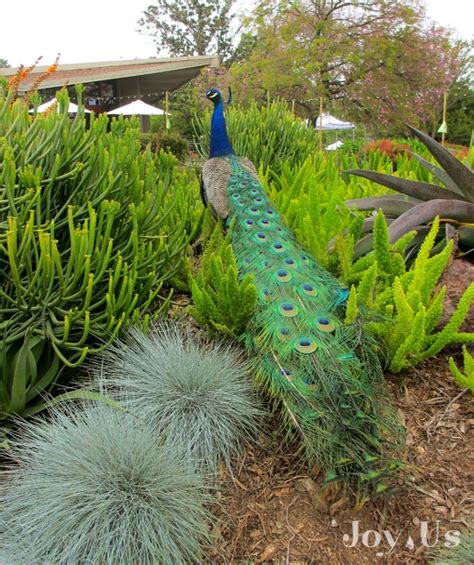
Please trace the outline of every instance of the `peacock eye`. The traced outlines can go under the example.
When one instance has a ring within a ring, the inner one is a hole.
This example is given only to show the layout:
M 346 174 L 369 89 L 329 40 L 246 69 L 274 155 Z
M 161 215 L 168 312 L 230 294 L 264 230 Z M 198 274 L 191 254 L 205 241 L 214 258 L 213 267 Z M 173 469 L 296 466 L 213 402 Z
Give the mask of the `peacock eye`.
M 326 317 L 320 317 L 316 319 L 316 327 L 321 331 L 327 333 L 329 333 L 334 331 L 336 327 L 336 325 L 335 321 Z
M 314 352 L 317 348 L 317 344 L 312 338 L 306 337 L 302 337 L 297 339 L 294 343 L 294 347 L 298 352 L 303 353 L 310 353 Z

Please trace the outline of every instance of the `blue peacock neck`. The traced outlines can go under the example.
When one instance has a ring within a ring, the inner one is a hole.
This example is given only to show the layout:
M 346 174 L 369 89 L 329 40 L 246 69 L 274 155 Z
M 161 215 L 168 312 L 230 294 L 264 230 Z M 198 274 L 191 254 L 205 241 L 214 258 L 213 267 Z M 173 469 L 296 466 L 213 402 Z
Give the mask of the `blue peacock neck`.
M 215 102 L 211 123 L 211 128 L 210 149 L 209 158 L 226 156 L 229 155 L 235 155 L 227 134 L 226 125 L 223 109 L 223 103 L 221 98 L 216 104 Z

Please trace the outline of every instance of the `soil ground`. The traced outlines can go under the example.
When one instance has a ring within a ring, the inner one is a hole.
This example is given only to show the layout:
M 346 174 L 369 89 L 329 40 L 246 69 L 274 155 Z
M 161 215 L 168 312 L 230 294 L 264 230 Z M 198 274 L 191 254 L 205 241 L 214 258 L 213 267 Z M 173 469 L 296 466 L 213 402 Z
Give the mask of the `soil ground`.
M 320 499 L 321 478 L 315 470 L 310 473 L 293 457 L 279 448 L 276 439 L 262 438 L 258 445 L 247 448 L 232 475 L 224 472 L 219 486 L 220 506 L 216 509 L 217 521 L 213 531 L 214 547 L 208 551 L 208 563 L 239 564 L 268 563 L 300 565 L 312 563 L 352 565 L 380 563 L 395 564 L 427 563 L 434 550 L 430 545 L 439 548 L 449 541 L 449 531 L 458 530 L 464 533 L 474 518 L 474 420 L 472 396 L 456 384 L 447 365 L 449 355 L 459 356 L 459 348 L 454 348 L 401 375 L 388 376 L 389 387 L 406 428 L 406 447 L 402 458 L 409 464 L 404 483 L 390 499 L 370 501 L 359 507 L 339 494 L 330 499 Z M 454 261 L 444 282 L 448 287 L 447 311 L 452 310 L 462 291 L 474 277 L 474 265 L 464 261 Z M 474 331 L 474 311 L 463 326 L 465 331 Z M 359 521 L 357 543 L 352 547 L 354 522 Z

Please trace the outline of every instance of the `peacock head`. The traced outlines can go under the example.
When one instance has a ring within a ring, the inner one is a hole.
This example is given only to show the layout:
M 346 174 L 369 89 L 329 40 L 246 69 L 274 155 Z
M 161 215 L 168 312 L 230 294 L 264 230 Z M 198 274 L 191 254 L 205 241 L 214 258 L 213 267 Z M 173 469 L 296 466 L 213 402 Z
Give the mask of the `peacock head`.
M 206 97 L 213 102 L 214 105 L 218 104 L 222 100 L 222 96 L 221 92 L 217 89 L 216 88 L 212 88 L 206 91 Z

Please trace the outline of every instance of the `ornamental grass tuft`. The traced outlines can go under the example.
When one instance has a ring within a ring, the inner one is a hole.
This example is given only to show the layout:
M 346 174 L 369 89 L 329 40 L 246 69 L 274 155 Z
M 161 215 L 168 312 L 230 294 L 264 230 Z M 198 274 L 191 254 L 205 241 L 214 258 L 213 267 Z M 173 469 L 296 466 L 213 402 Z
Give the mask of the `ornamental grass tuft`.
M 209 501 L 202 479 L 184 459 L 179 450 L 160 444 L 152 430 L 143 421 L 124 411 L 92 403 L 79 408 L 69 407 L 51 412 L 49 422 L 39 420 L 23 424 L 21 432 L 12 444 L 12 458 L 16 464 L 2 474 L 0 488 L 0 524 L 8 524 L 0 532 L 0 556 L 15 555 L 19 538 L 34 557 L 28 562 L 54 565 L 67 565 L 86 563 L 106 565 L 148 563 L 162 564 L 195 563 L 201 559 L 200 542 L 208 540 L 207 530 L 208 514 L 203 505 Z
M 471 529 L 460 535 L 460 543 L 453 547 L 443 549 L 436 558 L 432 561 L 433 565 L 474 565 L 474 522 L 472 522 L 469 528 Z
M 232 455 L 236 453 L 244 440 L 254 437 L 262 419 L 263 412 L 260 408 L 253 385 L 247 378 L 248 363 L 244 362 L 240 351 L 231 345 L 198 338 L 172 324 L 162 324 L 146 335 L 135 329 L 131 330 L 125 339 L 118 341 L 105 352 L 98 373 L 98 380 L 109 395 L 118 400 L 132 413 L 142 418 L 152 426 L 158 436 L 194 461 L 205 474 L 215 474 L 220 460 L 229 466 Z

